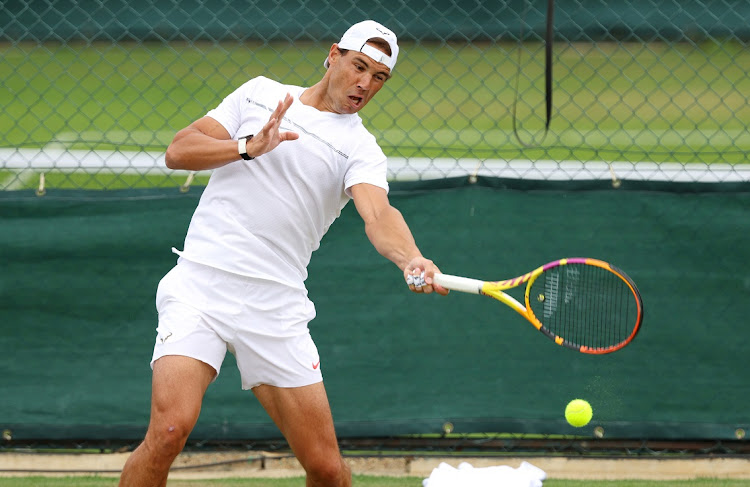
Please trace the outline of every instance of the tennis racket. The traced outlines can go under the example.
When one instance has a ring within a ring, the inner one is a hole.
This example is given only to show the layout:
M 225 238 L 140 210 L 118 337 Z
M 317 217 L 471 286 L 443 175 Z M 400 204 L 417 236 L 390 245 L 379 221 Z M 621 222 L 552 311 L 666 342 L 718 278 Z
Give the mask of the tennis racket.
M 485 281 L 444 274 L 435 274 L 434 282 L 447 289 L 488 296 L 506 304 L 523 316 L 536 328 L 559 345 L 588 354 L 606 354 L 621 349 L 632 341 L 640 329 L 643 316 L 643 305 L 640 293 L 632 279 L 621 270 L 603 261 L 589 258 L 567 258 L 551 262 L 519 277 L 502 281 Z M 503 291 L 526 284 L 524 305 Z

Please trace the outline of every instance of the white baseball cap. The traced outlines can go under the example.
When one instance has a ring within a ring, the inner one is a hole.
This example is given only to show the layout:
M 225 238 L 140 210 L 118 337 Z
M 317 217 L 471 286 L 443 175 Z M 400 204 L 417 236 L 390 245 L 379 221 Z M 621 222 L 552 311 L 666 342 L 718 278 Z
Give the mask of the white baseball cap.
M 338 44 L 339 49 L 354 50 L 365 54 L 377 62 L 384 64 L 392 71 L 397 61 L 399 50 L 396 36 L 392 31 L 381 24 L 372 20 L 366 20 L 351 26 L 344 34 Z M 376 48 L 367 44 L 367 41 L 372 38 L 381 38 L 388 42 L 392 54 L 389 56 Z M 329 63 L 327 57 L 323 65 L 328 69 Z

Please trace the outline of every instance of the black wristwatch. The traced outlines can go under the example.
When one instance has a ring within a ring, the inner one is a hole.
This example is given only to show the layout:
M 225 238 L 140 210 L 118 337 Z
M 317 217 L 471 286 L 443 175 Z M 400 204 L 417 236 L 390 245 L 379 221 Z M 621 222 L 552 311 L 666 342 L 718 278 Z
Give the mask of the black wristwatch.
M 253 138 L 253 134 L 238 139 L 238 151 L 240 156 L 245 160 L 252 160 L 255 158 L 248 155 L 246 146 L 248 141 Z

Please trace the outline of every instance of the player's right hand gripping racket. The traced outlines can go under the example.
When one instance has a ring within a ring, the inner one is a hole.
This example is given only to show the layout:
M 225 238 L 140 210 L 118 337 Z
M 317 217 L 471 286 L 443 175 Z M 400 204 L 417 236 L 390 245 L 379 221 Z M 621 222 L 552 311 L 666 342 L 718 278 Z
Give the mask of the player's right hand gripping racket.
M 643 303 L 635 282 L 621 270 L 603 261 L 589 258 L 568 258 L 551 262 L 521 276 L 508 280 L 491 282 L 444 274 L 435 274 L 434 282 L 448 289 L 492 297 L 506 304 L 523 316 L 541 332 L 558 344 L 587 354 L 605 354 L 621 349 L 632 341 L 640 329 L 643 316 Z M 519 286 L 526 282 L 525 306 L 503 291 Z

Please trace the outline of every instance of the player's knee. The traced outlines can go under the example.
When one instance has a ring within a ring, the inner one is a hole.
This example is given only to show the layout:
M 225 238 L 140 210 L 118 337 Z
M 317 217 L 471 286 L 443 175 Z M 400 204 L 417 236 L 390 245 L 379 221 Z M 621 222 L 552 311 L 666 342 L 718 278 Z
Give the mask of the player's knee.
M 156 455 L 161 456 L 170 461 L 174 459 L 183 449 L 189 435 L 190 430 L 177 424 L 169 424 L 150 431 L 151 441 L 153 447 Z
M 307 466 L 306 473 L 311 480 L 314 480 L 313 485 L 320 485 L 342 487 L 347 487 L 351 485 L 351 472 L 344 460 L 340 457 L 332 456 L 334 457 L 321 458 Z

